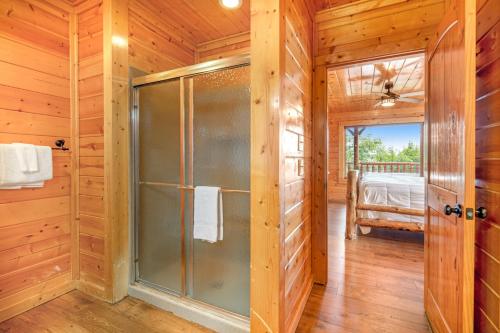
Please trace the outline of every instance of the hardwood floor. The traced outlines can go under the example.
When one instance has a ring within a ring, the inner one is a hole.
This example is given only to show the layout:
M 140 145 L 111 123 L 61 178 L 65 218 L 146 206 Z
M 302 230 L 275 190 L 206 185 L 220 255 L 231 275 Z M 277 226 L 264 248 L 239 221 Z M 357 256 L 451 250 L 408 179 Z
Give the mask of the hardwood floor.
M 169 312 L 164 311 L 134 298 L 128 297 L 114 305 L 101 301 L 77 291 L 73 291 L 28 311 L 0 324 L 0 332 L 25 333 L 40 332 L 63 333 L 76 333 L 127 332 L 142 333 L 159 332 L 188 332 L 192 333 L 212 331 L 178 317 Z
M 423 238 L 421 234 L 379 230 L 373 230 L 368 236 L 359 236 L 358 240 L 344 241 L 345 221 L 345 205 L 331 204 L 329 208 L 329 281 L 326 287 L 315 286 L 298 327 L 297 332 L 388 332 L 392 333 L 415 332 L 430 332 L 423 310 Z M 209 332 L 211 331 L 133 298 L 129 297 L 117 304 L 113 305 L 103 302 L 77 291 L 73 291 L 0 324 L 0 332 L 21 332 L 25 333 L 38 332 L 141 332 Z
M 345 206 L 340 204 L 329 204 L 329 262 L 328 283 L 326 287 L 315 286 L 309 299 L 296 332 L 389 332 L 393 333 L 412 332 L 430 332 L 424 313 L 423 304 L 423 270 L 424 266 L 423 245 L 423 235 L 421 234 L 383 230 L 373 230 L 368 236 L 359 236 L 357 240 L 349 241 L 344 239 L 345 225 Z

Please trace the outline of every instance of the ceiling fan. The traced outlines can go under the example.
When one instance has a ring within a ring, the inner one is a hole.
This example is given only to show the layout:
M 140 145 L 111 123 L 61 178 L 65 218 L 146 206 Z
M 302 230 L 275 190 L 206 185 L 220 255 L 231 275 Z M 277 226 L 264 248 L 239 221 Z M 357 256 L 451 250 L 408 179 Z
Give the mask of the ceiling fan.
M 388 107 L 395 105 L 396 101 L 419 104 L 423 102 L 423 100 L 415 98 L 409 98 L 416 96 L 423 96 L 425 91 L 420 91 L 412 92 L 401 94 L 394 93 L 392 90 L 394 86 L 393 81 L 387 81 L 384 86 L 385 92 L 380 92 L 381 96 L 375 106 L 379 106 Z

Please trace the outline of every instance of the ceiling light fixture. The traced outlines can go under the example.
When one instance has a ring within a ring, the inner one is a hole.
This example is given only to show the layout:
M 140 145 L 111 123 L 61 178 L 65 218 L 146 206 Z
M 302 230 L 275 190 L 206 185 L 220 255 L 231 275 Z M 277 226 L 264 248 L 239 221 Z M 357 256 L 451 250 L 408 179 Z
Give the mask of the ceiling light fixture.
M 119 47 L 126 47 L 128 43 L 126 39 L 120 36 L 114 35 L 112 37 L 112 44 Z
M 219 0 L 220 5 L 228 9 L 236 9 L 240 7 L 241 7 L 243 0 Z
M 382 100 L 380 105 L 383 107 L 391 107 L 395 105 L 395 99 L 393 98 L 383 98 L 382 96 Z

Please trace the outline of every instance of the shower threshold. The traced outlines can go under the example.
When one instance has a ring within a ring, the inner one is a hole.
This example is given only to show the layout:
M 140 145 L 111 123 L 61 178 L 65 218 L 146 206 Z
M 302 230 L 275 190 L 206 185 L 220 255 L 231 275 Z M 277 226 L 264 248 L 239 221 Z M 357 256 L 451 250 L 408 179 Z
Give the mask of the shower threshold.
M 249 319 L 245 317 L 231 313 L 213 306 L 186 298 L 164 292 L 147 286 L 139 282 L 129 285 L 128 294 L 145 302 L 170 312 L 184 319 L 194 322 L 217 332 L 238 333 L 245 333 L 250 331 Z

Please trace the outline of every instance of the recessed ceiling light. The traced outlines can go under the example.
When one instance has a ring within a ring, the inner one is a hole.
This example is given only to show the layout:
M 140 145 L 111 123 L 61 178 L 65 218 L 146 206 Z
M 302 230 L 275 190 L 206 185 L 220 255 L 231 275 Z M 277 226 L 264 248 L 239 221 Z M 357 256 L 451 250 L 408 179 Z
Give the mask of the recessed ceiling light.
M 235 9 L 239 8 L 242 4 L 243 0 L 219 0 L 219 1 L 221 5 L 222 6 L 228 9 Z
M 124 38 L 120 36 L 115 35 L 113 36 L 112 37 L 112 44 L 119 47 L 123 47 L 127 46 L 127 40 Z

